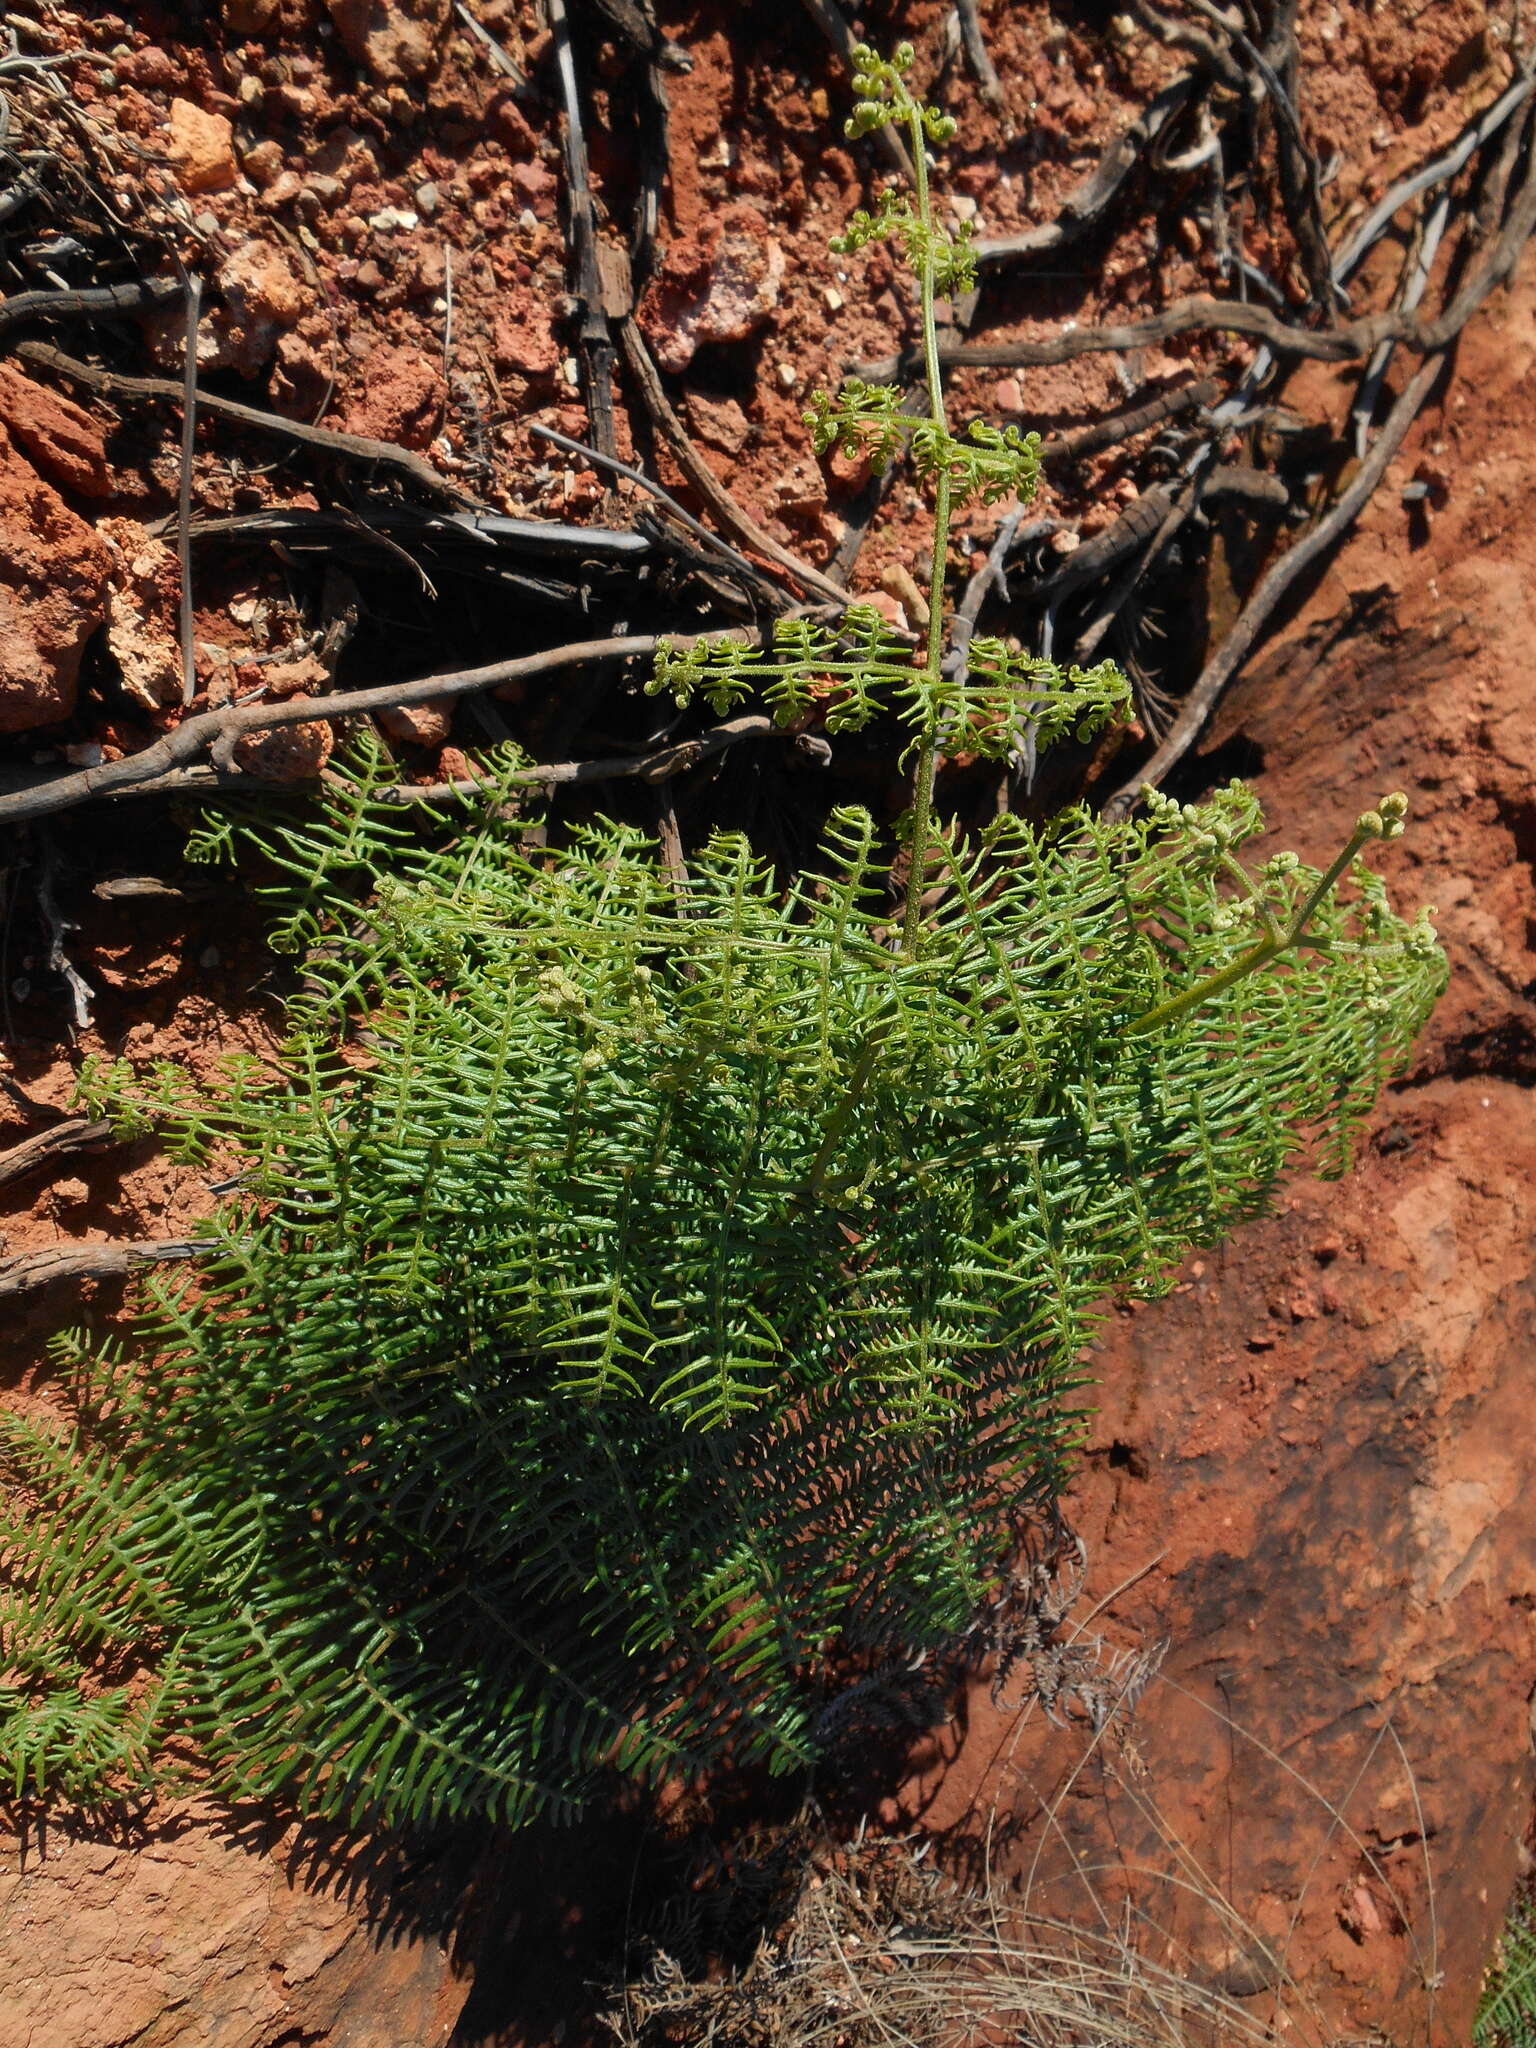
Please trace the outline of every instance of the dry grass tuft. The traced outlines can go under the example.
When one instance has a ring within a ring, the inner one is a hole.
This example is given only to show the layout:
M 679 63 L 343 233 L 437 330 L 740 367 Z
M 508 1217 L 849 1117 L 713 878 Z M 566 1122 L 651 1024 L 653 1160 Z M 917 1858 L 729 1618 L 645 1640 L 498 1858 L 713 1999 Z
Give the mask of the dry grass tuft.
M 1272 2007 L 1254 2011 L 1226 1992 L 1147 1961 L 1126 1936 L 1025 1919 L 1016 1893 L 963 1891 L 940 1873 L 923 1868 L 906 1845 L 883 1841 L 853 1852 L 822 1846 L 803 1860 L 788 1911 L 762 1938 L 746 1966 L 723 1981 L 694 1977 L 702 1951 L 698 1926 L 677 1925 L 673 1949 L 657 1947 L 644 1980 L 627 1985 L 606 2021 L 624 2048 L 946 2048 L 986 2048 L 1003 2043 L 1052 2048 L 1241 2048 L 1274 2040 Z M 1304 2028 L 1286 2037 L 1315 2048 L 1344 2048 Z

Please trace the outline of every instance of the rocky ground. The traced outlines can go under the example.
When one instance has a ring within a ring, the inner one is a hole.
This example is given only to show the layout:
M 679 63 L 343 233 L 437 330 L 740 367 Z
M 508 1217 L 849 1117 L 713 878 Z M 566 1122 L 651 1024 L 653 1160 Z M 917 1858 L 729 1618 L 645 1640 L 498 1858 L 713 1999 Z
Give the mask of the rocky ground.
M 1192 1971 L 1262 2008 L 1283 1997 L 1297 2026 L 1460 2043 L 1522 1858 L 1531 1804 L 1536 1528 L 1522 1494 L 1532 1465 L 1536 844 L 1536 520 L 1525 485 L 1536 378 L 1536 265 L 1481 310 L 1344 548 L 1283 609 L 1182 772 L 1185 794 L 1237 770 L 1254 777 L 1280 842 L 1327 857 L 1367 798 L 1405 788 L 1414 821 L 1387 868 L 1402 900 L 1433 902 L 1455 971 L 1451 992 L 1344 1183 L 1296 1185 L 1274 1215 L 1188 1267 L 1170 1300 L 1117 1313 L 1093 1362 L 1098 1405 L 1069 1515 L 1087 1550 L 1084 1588 L 1000 1705 L 983 1679 L 880 1790 L 882 1825 L 935 1833 L 953 1869 L 1007 1874 L 1056 1915 L 1137 1907 Z M 523 0 L 229 0 L 221 7 L 71 10 L 42 3 L 10 10 L 21 52 L 69 56 L 67 117 L 0 68 L 18 111 L 85 132 L 116 226 L 91 216 L 121 286 L 155 234 L 210 280 L 196 348 L 206 391 L 410 450 L 458 492 L 508 515 L 625 524 L 635 494 L 529 433 L 539 423 L 589 439 L 548 23 Z M 374 1850 L 191 1804 L 109 1828 L 28 1817 L 0 1860 L 0 2048 L 558 2040 L 634 1889 L 630 1822 L 555 1840 Z M 891 271 L 826 253 L 867 172 L 836 134 L 839 72 L 807 14 L 784 8 L 771 26 L 705 3 L 657 10 L 670 168 L 638 324 L 696 446 L 754 523 L 809 563 L 832 563 L 864 480 L 813 463 L 798 416 L 811 387 L 905 344 L 910 314 Z M 176 409 L 21 352 L 0 361 L 0 713 L 6 788 L 135 756 L 183 719 L 182 569 L 167 518 L 183 482 Z M 277 982 L 255 908 L 181 863 L 176 800 L 74 808 L 19 826 L 4 870 L 2 1150 L 47 1127 L 85 1051 L 168 1056 L 204 1073 L 227 1051 L 271 1043 Z M 194 549 L 193 713 L 489 661 L 559 637 L 537 605 L 499 592 L 436 604 L 396 562 L 315 560 L 243 533 Z M 948 186 L 956 214 L 1001 237 L 1050 217 L 1116 131 L 1172 74 L 1172 53 L 1095 7 L 982 9 L 1005 103 L 989 108 L 957 60 L 949 92 L 965 118 Z M 1302 29 L 1310 133 L 1363 204 L 1455 134 L 1510 78 L 1508 10 L 1465 0 L 1405 10 L 1311 0 Z M 95 1145 L 1 1189 L 3 1253 L 176 1236 L 210 1205 L 206 1180 L 154 1152 Z M 1152 233 L 1134 208 L 1123 223 L 1008 286 L 987 337 L 1035 339 L 1223 285 L 1197 233 Z M 489 725 L 443 701 L 389 714 L 385 726 L 418 780 L 460 773 L 465 749 L 510 732 L 546 760 L 639 738 L 634 705 L 584 707 L 570 690 L 497 698 Z M 344 453 L 205 420 L 190 475 L 205 520 L 333 506 Z M 583 17 L 593 189 L 625 219 L 641 185 L 642 67 L 611 22 Z M 1061 433 L 1128 402 L 1108 356 L 960 374 L 959 404 Z M 16 325 L 14 336 L 118 373 L 180 380 L 186 313 L 172 300 L 87 327 Z M 746 810 L 797 844 L 809 768 L 777 757 L 688 791 L 683 823 Z M 1080 544 L 1106 531 L 1140 485 L 1114 448 L 1050 487 L 1039 508 Z M 46 1408 L 45 1338 L 81 1311 L 78 1292 L 28 1292 L 3 1337 L 6 1398 Z M 899 607 L 921 546 L 918 502 L 898 484 L 853 581 Z M 314 771 L 335 741 L 318 718 L 242 742 L 232 768 L 276 785 Z M 1136 355 L 1142 394 L 1253 356 L 1250 340 L 1198 336 Z M 1286 404 L 1343 433 L 1359 373 L 1311 362 L 1291 377 Z M 699 503 L 621 368 L 615 442 Z M 869 10 L 938 61 L 946 9 Z M 38 222 L 37 285 L 85 284 Z M 1208 575 L 1183 598 L 1203 643 L 1221 594 Z M 1286 260 L 1258 216 L 1243 244 L 1257 266 Z M 979 518 L 956 567 L 992 538 Z

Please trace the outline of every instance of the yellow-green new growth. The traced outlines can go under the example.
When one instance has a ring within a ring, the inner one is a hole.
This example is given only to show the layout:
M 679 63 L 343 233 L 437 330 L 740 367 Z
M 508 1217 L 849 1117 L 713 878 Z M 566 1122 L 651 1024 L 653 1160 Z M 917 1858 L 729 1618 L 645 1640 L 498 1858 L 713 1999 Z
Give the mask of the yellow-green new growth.
M 975 421 L 962 436 L 951 429 L 946 414 L 936 326 L 936 301 L 974 287 L 969 229 L 950 234 L 935 224 L 926 151 L 954 135 L 954 119 L 915 97 L 907 84 L 913 49 L 905 43 L 887 60 L 863 44 L 854 50 L 856 107 L 846 126 L 852 138 L 893 122 L 906 129 L 917 181 L 911 196 L 888 190 L 873 211 L 857 210 L 831 248 L 849 255 L 882 238 L 898 243 L 915 277 L 921 314 L 928 411 L 908 416 L 895 390 L 849 377 L 835 396 L 817 392 L 804 416 L 817 454 L 863 455 L 877 471 L 904 454 L 931 490 L 934 522 L 927 630 L 916 653 L 870 608 L 852 605 L 835 628 L 781 621 L 767 654 L 730 640 L 682 654 L 664 645 L 651 686 L 684 700 L 700 690 L 719 712 L 758 692 L 784 724 L 822 703 L 830 732 L 858 729 L 882 713 L 896 713 L 912 730 L 913 795 L 904 954 L 917 952 L 924 878 L 930 856 L 934 773 L 941 746 L 1007 759 L 1030 734 L 1043 744 L 1070 732 L 1086 737 L 1129 713 L 1129 685 L 1111 662 L 1065 671 L 1041 657 L 1021 655 L 999 638 L 975 637 L 966 664 L 947 664 L 946 566 L 952 518 L 967 502 L 1030 501 L 1038 485 L 1039 436 Z

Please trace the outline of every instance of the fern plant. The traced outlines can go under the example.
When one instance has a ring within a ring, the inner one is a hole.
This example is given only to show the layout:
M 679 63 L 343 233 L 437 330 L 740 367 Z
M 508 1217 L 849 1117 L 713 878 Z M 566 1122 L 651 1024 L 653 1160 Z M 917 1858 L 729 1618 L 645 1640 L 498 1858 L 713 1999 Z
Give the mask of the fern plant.
M 2 1530 L 0 1754 L 12 1791 L 99 1798 L 140 1785 L 188 1752 L 225 1788 L 355 1820 L 568 1812 L 612 1774 L 684 1775 L 726 1754 L 792 1770 L 814 1759 L 832 1649 L 901 1652 L 953 1637 L 1005 1571 L 1023 1525 L 1059 1492 L 1077 1435 L 1083 1348 L 1112 1289 L 1157 1286 L 1186 1249 L 1230 1230 L 1301 1152 L 1333 1171 L 1441 986 L 1444 966 L 1428 923 L 1398 921 L 1361 852 L 1401 830 L 1402 799 L 1386 799 L 1323 874 L 1283 854 L 1254 869 L 1238 858 L 1262 822 L 1242 788 L 1110 826 L 1077 808 L 1043 829 L 1005 818 L 968 846 L 932 820 L 934 760 L 954 734 L 1001 752 L 1027 719 L 1046 735 L 1113 716 L 1125 693 L 1111 670 L 1070 674 L 973 642 L 968 674 L 946 662 L 941 623 L 915 656 L 857 608 L 834 626 L 785 625 L 769 651 L 670 652 L 658 685 L 729 704 L 746 691 L 835 725 L 906 711 L 915 778 L 900 911 L 889 849 L 866 813 L 835 813 L 818 868 L 784 891 L 740 838 L 718 837 L 678 881 L 637 833 L 604 824 L 550 854 L 526 851 L 513 824 L 507 759 L 426 838 L 390 802 L 388 759 L 364 746 L 307 819 L 254 827 L 287 897 L 277 938 L 306 964 L 285 1057 L 200 1102 L 174 1070 L 89 1072 L 85 1099 L 247 1161 L 243 1184 L 210 1221 L 197 1271 L 152 1283 L 129 1355 L 61 1344 L 80 1419 L 71 1436 L 13 1417 L 3 1439 L 20 1505 Z M 908 94 L 905 54 L 861 58 L 858 127 L 905 119 L 923 183 L 850 233 L 897 232 L 913 256 L 925 318 L 965 257 L 933 228 L 923 149 L 944 124 Z M 941 621 L 945 524 L 960 493 L 1030 487 L 1029 443 L 950 435 L 932 359 L 933 417 L 909 438 L 938 505 L 932 617 Z M 857 389 L 818 409 L 816 432 L 888 452 L 905 426 Z

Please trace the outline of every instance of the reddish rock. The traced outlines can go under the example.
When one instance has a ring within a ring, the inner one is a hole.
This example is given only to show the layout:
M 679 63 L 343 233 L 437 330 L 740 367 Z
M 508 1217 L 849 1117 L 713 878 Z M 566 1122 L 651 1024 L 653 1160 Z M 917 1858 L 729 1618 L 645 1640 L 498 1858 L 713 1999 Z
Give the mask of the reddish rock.
M 387 1936 L 373 1918 L 379 1874 L 364 1842 L 331 1844 L 310 1863 L 318 1844 L 293 1837 L 264 1841 L 211 1810 L 184 1806 L 157 1814 L 128 1838 L 50 1818 L 45 1856 L 9 1837 L 0 1846 L 0 1981 L 7 1987 L 0 2039 L 9 2048 L 239 2048 L 267 2048 L 300 2038 L 364 2048 L 386 2043 L 443 2048 L 467 1994 L 432 1920 L 431 1877 L 400 1871 L 387 1898 L 399 1910 Z
M 441 747 L 447 739 L 452 725 L 454 701 L 451 697 L 440 697 L 417 704 L 388 708 L 378 714 L 379 723 L 390 736 L 402 742 L 429 748 Z
M 826 487 L 817 464 L 808 457 L 788 467 L 775 481 L 772 488 L 774 500 L 783 511 L 798 513 L 819 510 L 825 503 Z
M 372 350 L 365 362 L 362 383 L 345 411 L 345 426 L 350 431 L 420 450 L 428 445 L 437 431 L 446 394 L 439 363 L 409 348 L 385 347 Z
M 181 700 L 183 676 L 179 638 L 180 566 L 177 552 L 134 520 L 115 516 L 102 521 L 96 531 L 111 549 L 113 563 L 108 603 L 107 648 L 118 665 L 122 690 L 138 705 L 153 711 Z
M 273 408 L 284 416 L 312 420 L 331 392 L 335 342 L 326 313 L 309 314 L 295 329 L 279 336 L 271 388 Z
M 1094 1918 L 1083 1869 L 1110 1917 L 1132 1896 L 1142 1927 L 1191 1959 L 1197 1977 L 1321 2012 L 1346 2036 L 1388 2023 L 1394 2039 L 1464 2044 L 1483 1966 L 1514 1877 L 1533 1780 L 1527 1701 L 1536 1667 L 1527 1614 L 1536 1597 L 1536 1533 L 1525 1492 L 1536 1444 L 1526 1365 L 1536 1344 L 1530 1246 L 1536 1234 L 1536 1123 L 1521 1089 L 1439 1082 L 1416 1097 L 1414 1153 L 1373 1154 L 1338 1188 L 1304 1187 L 1294 1208 L 1206 1255 L 1212 1278 L 1149 1312 L 1114 1321 L 1092 1364 L 1101 1403 L 1069 1514 L 1093 1563 L 1078 1612 L 1094 1611 L 1088 1681 L 1057 1704 L 1078 1726 L 1052 1726 L 1021 1677 L 998 1705 L 984 1680 L 971 1689 L 960 1726 L 900 1802 L 929 1829 L 994 1840 L 994 1870 L 1030 1878 L 1033 1910 L 1048 1917 Z M 1280 1328 L 1251 1363 L 1242 1344 L 1274 1272 L 1292 1268 L 1322 1221 L 1341 1226 L 1355 1250 L 1335 1267 L 1342 1315 Z M 1172 1645 L 1143 1698 L 1095 1737 L 1087 1716 L 1116 1697 L 1112 1659 Z M 1197 1868 L 1235 1913 L 1241 1932 L 1184 1881 Z M 1066 1659 L 1073 1614 L 1057 1638 Z M 1302 1986 L 1282 1984 L 1276 1957 Z
M 493 347 L 497 365 L 534 378 L 550 378 L 557 372 L 562 352 L 555 332 L 553 309 L 543 297 L 524 287 L 514 287 L 500 294 L 495 321 Z
M 243 154 L 241 161 L 243 171 L 260 192 L 270 188 L 284 171 L 284 155 L 281 145 L 272 138 L 263 138 Z
M 433 68 L 441 38 L 451 14 L 451 0 L 326 0 L 327 9 L 346 53 L 377 81 L 387 85 L 418 80 Z
M 171 102 L 168 153 L 176 167 L 178 180 L 186 193 L 195 194 L 223 191 L 236 183 L 239 173 L 234 151 L 232 123 L 223 115 L 206 112 L 188 100 L 177 98 Z
M 105 544 L 37 472 L 0 427 L 0 734 L 25 731 L 63 719 L 73 710 L 80 662 L 85 642 L 103 622 L 111 560 Z
M 518 205 L 532 210 L 539 219 L 553 220 L 557 209 L 558 183 L 553 173 L 536 161 L 514 163 L 509 176 L 509 187 Z
M 783 253 L 755 207 L 734 202 L 696 236 L 680 237 L 669 246 L 658 275 L 643 299 L 639 323 L 662 368 L 675 372 L 685 369 L 700 345 L 745 340 L 767 320 L 777 304 L 785 265 Z
M 504 85 L 495 91 L 487 103 L 484 117 L 487 134 L 500 141 L 514 158 L 528 158 L 537 150 L 537 135 L 518 106 L 512 85 Z
M 911 630 L 909 618 L 901 600 L 894 594 L 883 589 L 859 592 L 856 598 L 858 604 L 875 610 L 900 632 L 905 633 Z
M 740 406 L 733 399 L 715 399 L 696 392 L 688 392 L 684 399 L 689 421 L 700 440 L 719 451 L 734 456 L 740 454 L 746 446 L 751 430 L 750 424 Z
M 150 91 L 167 91 L 182 81 L 182 72 L 170 50 L 159 44 L 152 43 L 137 51 L 132 51 L 115 61 L 115 70 L 118 81 Z
M 244 735 L 233 748 L 234 764 L 242 771 L 277 784 L 304 782 L 315 779 L 328 763 L 334 748 L 334 735 L 330 725 L 323 720 L 294 723 Z
M 113 486 L 106 460 L 103 433 L 90 414 L 74 402 L 35 382 L 9 363 L 0 365 L 0 420 L 40 472 L 57 486 L 94 499 L 109 496 Z
M 332 678 L 325 664 L 314 655 L 305 655 L 294 661 L 283 663 L 274 663 L 263 668 L 260 676 L 268 696 L 278 701 L 300 695 L 325 693 L 330 687 Z
M 217 277 L 226 305 L 215 315 L 226 341 L 224 356 L 230 365 L 254 376 L 273 356 L 280 334 L 296 326 L 313 304 L 313 294 L 302 284 L 285 253 L 271 243 L 254 239 L 243 244 L 221 266 Z

